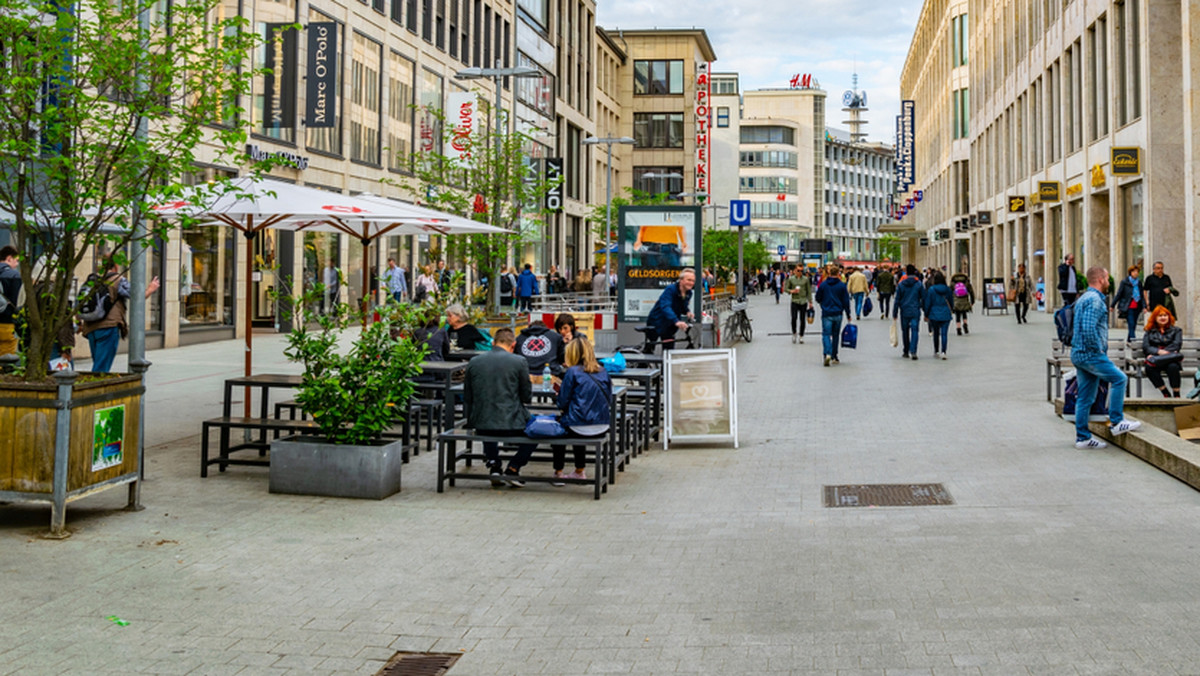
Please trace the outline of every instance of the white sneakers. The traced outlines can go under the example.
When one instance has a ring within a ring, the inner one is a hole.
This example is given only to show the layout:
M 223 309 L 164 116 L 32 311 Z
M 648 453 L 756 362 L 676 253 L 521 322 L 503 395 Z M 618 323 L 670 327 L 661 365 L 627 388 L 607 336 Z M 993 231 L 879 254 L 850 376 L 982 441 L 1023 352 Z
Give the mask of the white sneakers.
M 1102 449 L 1107 447 L 1107 443 L 1094 437 L 1083 441 L 1078 441 L 1074 444 L 1077 449 Z
M 1139 429 L 1142 425 L 1140 421 L 1124 419 L 1114 425 L 1109 426 L 1109 430 L 1112 435 L 1117 436 Z M 1079 449 L 1099 449 L 1106 448 L 1108 444 L 1103 441 L 1093 437 L 1086 440 L 1076 442 L 1075 447 Z

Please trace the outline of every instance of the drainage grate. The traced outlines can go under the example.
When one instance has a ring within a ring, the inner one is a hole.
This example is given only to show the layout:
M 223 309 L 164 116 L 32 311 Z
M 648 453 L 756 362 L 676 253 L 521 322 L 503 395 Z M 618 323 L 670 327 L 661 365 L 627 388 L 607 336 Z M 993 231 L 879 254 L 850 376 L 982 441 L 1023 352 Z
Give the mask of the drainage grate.
M 427 653 L 399 652 L 374 676 L 443 676 L 457 661 L 462 655 L 453 653 Z
M 941 483 L 932 484 L 892 484 L 824 486 L 824 499 L 825 507 L 917 506 L 940 505 L 952 505 L 954 500 Z

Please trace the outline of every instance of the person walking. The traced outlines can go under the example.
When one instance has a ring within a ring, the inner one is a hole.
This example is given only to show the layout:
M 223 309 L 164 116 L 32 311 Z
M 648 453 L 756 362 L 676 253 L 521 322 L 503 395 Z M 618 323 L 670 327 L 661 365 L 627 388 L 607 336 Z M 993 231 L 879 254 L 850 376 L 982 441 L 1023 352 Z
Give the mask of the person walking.
M 532 264 L 526 263 L 523 270 L 517 280 L 518 312 L 531 312 L 531 307 L 532 297 L 540 294 L 539 285 L 536 275 L 532 272 Z
M 969 277 L 964 271 L 960 270 L 950 279 L 949 284 L 954 297 L 954 304 L 953 308 L 957 335 L 969 334 L 968 315 L 972 310 L 975 299 L 974 289 Z
M 1139 277 L 1140 271 L 1137 265 L 1128 267 L 1126 278 L 1122 280 L 1110 306 L 1117 308 L 1119 315 L 1125 318 L 1128 330 L 1127 343 L 1131 343 L 1135 340 L 1137 324 L 1143 301 Z
M 940 271 L 933 271 L 932 276 L 932 284 L 926 292 L 923 304 L 926 319 L 929 323 L 932 329 L 934 353 L 934 358 L 947 359 L 948 333 L 949 324 L 953 316 L 953 297 L 944 274 Z
M 1016 275 L 1011 279 L 1011 286 L 1013 293 L 1017 324 L 1028 323 L 1027 316 L 1033 289 L 1033 284 L 1026 271 L 1026 266 L 1019 263 Z
M 1173 296 L 1178 296 L 1178 291 L 1174 289 L 1170 276 L 1164 274 L 1164 265 L 1160 260 L 1153 264 L 1152 273 L 1143 282 L 1144 307 L 1149 311 L 1161 305 L 1175 314 Z
M 878 296 L 881 312 L 880 319 L 885 321 L 891 311 L 891 300 L 895 290 L 896 283 L 895 278 L 887 266 L 883 266 L 876 271 L 874 281 Z
M 87 339 L 92 357 L 92 373 L 106 373 L 110 371 L 121 340 L 129 335 L 126 316 L 128 299 L 130 298 L 130 282 L 120 274 L 116 262 L 110 257 L 105 260 L 103 277 L 99 283 L 102 287 L 99 292 L 108 293 L 113 302 L 107 314 L 101 319 L 91 322 L 82 322 L 81 332 Z M 145 297 L 149 298 L 160 286 L 159 277 L 154 277 L 147 286 Z
M 1066 305 L 1073 303 L 1076 299 L 1078 295 L 1078 274 L 1074 266 L 1075 258 L 1073 254 L 1068 254 L 1064 257 L 1064 261 L 1058 267 L 1058 279 L 1057 288 L 1062 296 L 1063 304 Z
M 780 304 L 780 299 L 785 282 L 784 275 L 778 264 L 770 270 L 770 279 L 769 284 L 775 296 L 776 304 Z
M 925 288 L 917 274 L 917 270 L 914 264 L 907 264 L 906 269 L 906 274 L 897 286 L 893 308 L 893 319 L 899 317 L 903 343 L 903 358 L 918 359 L 917 351 L 919 336 L 919 327 L 926 293 Z
M 19 348 L 16 330 L 16 318 L 19 308 L 20 294 L 23 282 L 18 267 L 18 251 L 14 246 L 7 245 L 0 249 L 0 292 L 3 296 L 0 300 L 0 304 L 3 308 L 0 312 L 0 355 L 17 354 Z
M 434 278 L 432 273 L 432 269 L 429 265 L 425 265 L 422 269 L 422 273 L 418 276 L 413 285 L 412 299 L 414 303 L 421 303 L 434 294 L 437 290 L 437 283 Z
M 807 310 L 812 298 L 812 287 L 811 282 L 805 273 L 802 266 L 793 266 L 792 275 L 786 280 L 784 289 L 790 300 L 791 330 L 793 343 L 803 344 L 807 320 Z
M 842 326 L 841 317 L 844 313 L 848 322 L 851 318 L 851 300 L 845 283 L 841 279 L 837 266 L 832 265 L 827 268 L 824 281 L 819 285 L 814 299 L 821 308 L 823 355 L 823 365 L 840 364 L 838 357 Z
M 1145 370 L 1147 376 L 1158 390 L 1166 397 L 1180 398 L 1181 377 L 1182 347 L 1183 331 L 1175 325 L 1175 319 L 1171 312 L 1160 305 L 1150 313 L 1143 336 L 1143 350 L 1145 357 Z M 1163 380 L 1163 373 L 1167 374 L 1171 389 L 1169 392 Z
M 1070 358 L 1076 369 L 1077 396 L 1075 414 L 1076 440 L 1075 447 L 1081 449 L 1099 449 L 1108 446 L 1104 441 L 1093 438 L 1088 425 L 1090 410 L 1097 396 L 1100 380 L 1109 384 L 1109 432 L 1114 435 L 1121 435 L 1140 428 L 1141 422 L 1124 419 L 1123 410 L 1127 377 L 1107 356 L 1108 338 L 1108 304 L 1105 296 L 1109 286 L 1109 272 L 1101 266 L 1088 268 L 1086 277 L 1088 286 L 1075 302 L 1072 346 Z
M 388 269 L 385 273 L 385 282 L 392 299 L 395 302 L 402 302 L 408 294 L 408 289 L 403 268 L 398 267 L 394 258 L 388 258 Z
M 848 292 L 853 298 L 856 320 L 861 320 L 862 309 L 864 299 L 869 290 L 869 283 L 866 277 L 859 268 L 852 268 L 847 281 Z

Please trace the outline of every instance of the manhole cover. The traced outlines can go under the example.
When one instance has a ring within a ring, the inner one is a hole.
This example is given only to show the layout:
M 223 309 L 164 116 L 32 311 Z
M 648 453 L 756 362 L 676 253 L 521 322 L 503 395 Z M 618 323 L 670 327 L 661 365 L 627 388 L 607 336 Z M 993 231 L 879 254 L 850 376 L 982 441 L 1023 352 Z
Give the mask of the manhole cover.
M 953 499 L 940 482 L 932 484 L 892 484 L 824 486 L 824 507 L 918 506 L 955 504 Z
M 426 653 L 398 652 L 375 676 L 442 676 L 454 665 L 461 655 L 452 653 Z

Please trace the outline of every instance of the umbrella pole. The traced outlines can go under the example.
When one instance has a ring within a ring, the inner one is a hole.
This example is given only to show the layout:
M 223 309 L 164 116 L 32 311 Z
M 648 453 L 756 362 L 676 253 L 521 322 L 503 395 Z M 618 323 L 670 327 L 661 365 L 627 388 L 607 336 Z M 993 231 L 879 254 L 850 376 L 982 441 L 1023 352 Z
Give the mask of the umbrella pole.
M 244 305 L 245 331 L 245 342 L 244 375 L 249 378 L 252 373 L 252 310 L 251 306 L 253 259 L 253 242 L 256 233 L 252 230 L 245 233 L 246 242 L 245 269 L 245 280 L 244 284 L 246 293 Z M 247 418 L 251 417 L 250 387 L 246 387 L 244 397 L 244 414 Z
M 361 240 L 363 248 L 362 290 L 363 308 L 363 315 L 362 324 L 364 329 L 370 321 L 370 315 L 373 299 L 369 295 L 369 281 L 370 267 L 369 263 L 370 243 L 370 239 L 364 238 Z

